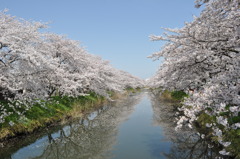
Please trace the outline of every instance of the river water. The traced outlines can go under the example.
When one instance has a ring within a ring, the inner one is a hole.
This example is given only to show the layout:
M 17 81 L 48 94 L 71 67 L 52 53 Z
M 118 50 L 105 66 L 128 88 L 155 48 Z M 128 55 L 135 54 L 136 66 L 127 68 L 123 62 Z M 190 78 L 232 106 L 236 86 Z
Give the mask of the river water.
M 142 92 L 137 94 L 131 95 L 123 99 L 108 104 L 82 118 L 69 123 L 39 132 L 38 134 L 30 135 L 26 138 L 20 139 L 16 142 L 10 143 L 5 147 L 0 149 L 0 158 L 3 159 L 162 159 L 166 158 L 173 159 L 183 159 L 216 158 L 215 150 L 210 148 L 208 142 L 204 141 L 197 133 L 192 130 L 184 129 L 180 131 L 175 131 L 175 117 L 174 119 L 175 109 L 174 104 L 161 101 L 154 95 L 148 92 Z

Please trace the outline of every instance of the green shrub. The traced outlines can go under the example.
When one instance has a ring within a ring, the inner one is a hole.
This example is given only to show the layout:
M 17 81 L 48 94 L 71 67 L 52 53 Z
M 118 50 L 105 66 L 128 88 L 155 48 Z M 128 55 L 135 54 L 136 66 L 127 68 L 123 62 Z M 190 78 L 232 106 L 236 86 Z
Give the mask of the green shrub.
M 171 97 L 176 100 L 182 101 L 184 98 L 184 97 L 188 97 L 188 93 L 187 95 L 184 91 L 174 91 L 172 92 L 171 93 Z

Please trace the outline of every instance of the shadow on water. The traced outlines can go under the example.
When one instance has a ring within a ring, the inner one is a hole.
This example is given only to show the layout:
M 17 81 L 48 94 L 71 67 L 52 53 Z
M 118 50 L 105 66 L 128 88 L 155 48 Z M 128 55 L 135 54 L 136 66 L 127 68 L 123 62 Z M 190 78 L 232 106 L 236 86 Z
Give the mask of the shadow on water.
M 65 125 L 45 130 L 35 135 L 31 135 L 24 139 L 20 139 L 14 143 L 9 143 L 9 146 L 0 149 L 0 158 L 5 159 L 88 159 L 148 159 L 166 158 L 171 159 L 208 159 L 216 157 L 214 149 L 208 148 L 208 143 L 199 137 L 195 131 L 186 129 L 177 132 L 173 129 L 176 127 L 174 120 L 175 109 L 174 104 L 161 101 L 151 93 L 143 92 L 141 93 L 129 96 L 122 100 L 118 100 L 112 104 L 106 105 L 82 118 Z

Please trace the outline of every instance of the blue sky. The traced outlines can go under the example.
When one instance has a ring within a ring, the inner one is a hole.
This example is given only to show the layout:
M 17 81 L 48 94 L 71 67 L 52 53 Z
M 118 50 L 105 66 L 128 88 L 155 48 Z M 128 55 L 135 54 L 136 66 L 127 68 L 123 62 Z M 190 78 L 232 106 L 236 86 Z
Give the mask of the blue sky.
M 143 79 L 148 78 L 153 75 L 159 66 L 160 61 L 153 61 L 146 57 L 161 49 L 163 42 L 153 42 L 148 39 L 151 34 L 160 35 L 163 31 L 160 27 L 178 28 L 182 27 L 185 22 L 189 22 L 193 19 L 193 15 L 199 15 L 200 9 L 194 8 L 194 0 L 0 0 L 0 10 L 9 9 L 9 14 L 28 20 L 46 22 L 50 22 L 48 31 L 63 35 L 67 35 L 68 38 L 80 41 L 82 45 L 87 49 L 89 53 L 99 55 L 104 59 L 110 61 L 113 66 L 117 68 L 128 72 Z

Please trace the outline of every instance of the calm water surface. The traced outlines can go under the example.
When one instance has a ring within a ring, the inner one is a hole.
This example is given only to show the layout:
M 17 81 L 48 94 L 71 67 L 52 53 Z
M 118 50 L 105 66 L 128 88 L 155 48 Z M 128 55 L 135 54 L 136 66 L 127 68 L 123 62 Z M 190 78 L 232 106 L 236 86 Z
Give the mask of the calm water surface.
M 175 132 L 174 115 L 174 108 L 171 103 L 165 103 L 158 100 L 153 94 L 147 92 L 143 92 L 138 94 L 127 97 L 125 99 L 117 101 L 111 104 L 107 105 L 83 118 L 77 120 L 68 124 L 43 131 L 36 135 L 32 135 L 24 139 L 20 139 L 17 143 L 11 144 L 4 148 L 0 148 L 0 158 L 7 159 L 159 159 L 170 158 L 174 159 L 201 158 L 215 158 L 214 151 L 208 147 L 208 143 L 201 139 L 195 132 L 188 130 L 184 130 L 180 132 Z

